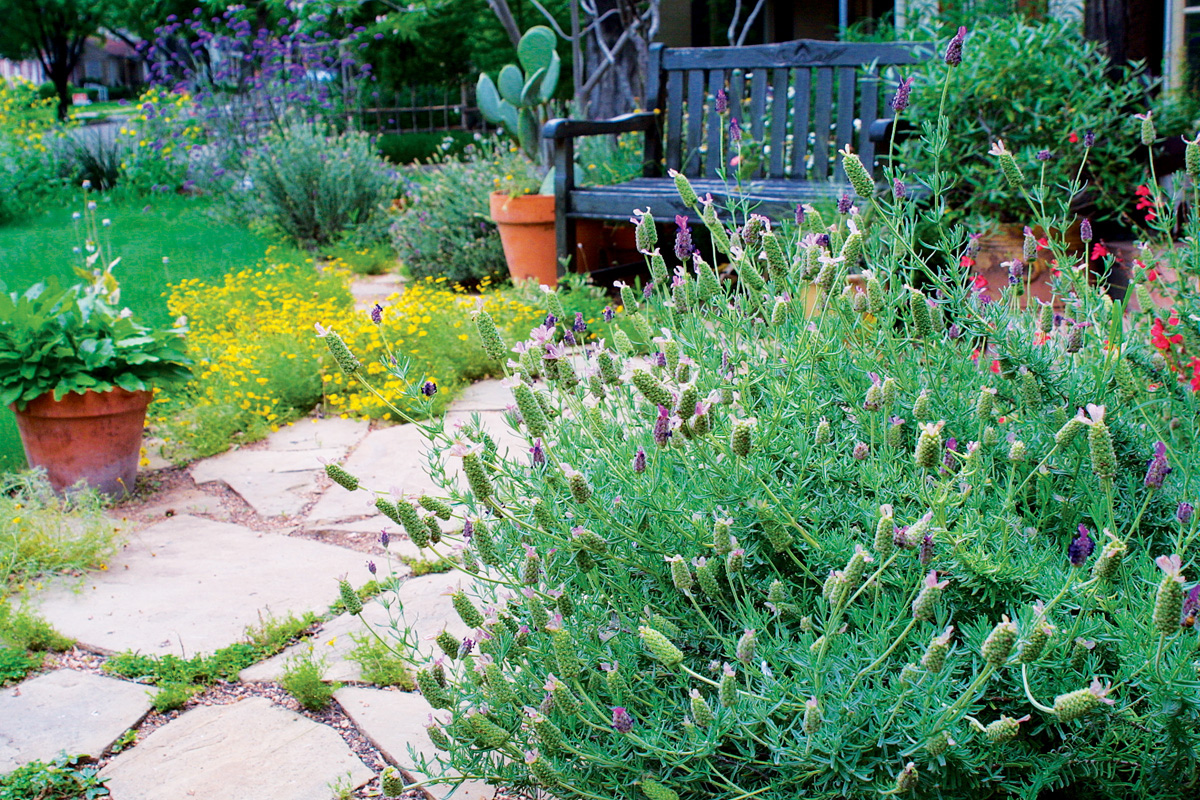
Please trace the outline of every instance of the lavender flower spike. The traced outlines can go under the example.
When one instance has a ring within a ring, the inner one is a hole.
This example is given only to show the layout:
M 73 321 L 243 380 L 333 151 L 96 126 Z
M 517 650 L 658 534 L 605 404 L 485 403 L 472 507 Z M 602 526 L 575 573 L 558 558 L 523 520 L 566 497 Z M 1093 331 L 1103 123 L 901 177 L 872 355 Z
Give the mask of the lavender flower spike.
M 1153 489 L 1161 489 L 1165 479 L 1172 469 L 1169 465 L 1166 458 L 1166 444 L 1160 441 L 1155 444 L 1153 457 L 1147 463 L 1147 469 L 1144 481 L 1145 487 Z
M 1095 542 L 1091 539 L 1089 529 L 1081 523 L 1078 527 L 1078 535 L 1070 544 L 1068 550 L 1068 557 L 1072 566 L 1081 567 L 1087 560 L 1095 549 Z
M 907 108 L 909 104 L 911 91 L 914 78 L 910 77 L 900 82 L 897 87 L 896 93 L 890 102 L 891 108 L 898 112 L 902 111 Z
M 944 60 L 947 65 L 956 66 L 962 62 L 962 56 L 963 46 L 967 30 L 966 26 L 961 26 L 956 34 L 951 40 L 948 45 L 944 56 Z

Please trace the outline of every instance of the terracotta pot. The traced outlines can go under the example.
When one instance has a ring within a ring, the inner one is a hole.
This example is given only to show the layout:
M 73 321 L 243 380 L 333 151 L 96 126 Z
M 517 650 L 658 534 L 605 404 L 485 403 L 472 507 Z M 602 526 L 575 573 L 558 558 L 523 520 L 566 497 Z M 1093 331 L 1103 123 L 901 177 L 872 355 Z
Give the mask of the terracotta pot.
M 1006 271 L 1000 264 L 1021 258 L 1024 244 L 1024 225 L 1005 222 L 996 231 L 980 238 L 980 249 L 976 259 L 979 272 L 994 271 Z M 1065 242 L 1068 252 L 1082 257 L 1086 249 L 1079 233 L 1079 224 L 1077 223 L 1066 231 Z M 1046 258 L 1039 257 L 1031 267 L 1031 278 L 1036 279 L 1044 272 L 1048 264 Z M 1036 239 L 1040 239 L 1047 235 L 1041 227 L 1035 227 L 1032 232 Z M 1049 251 L 1040 250 L 1038 255 L 1048 257 Z
M 44 468 L 55 491 L 61 493 L 82 479 L 92 487 L 112 497 L 122 496 L 132 491 L 136 476 L 146 412 L 153 395 L 151 391 L 132 392 L 117 388 L 106 392 L 69 393 L 57 402 L 49 392 L 30 402 L 22 412 L 13 407 L 25 453 L 30 466 Z
M 490 213 L 498 228 L 510 273 L 514 281 L 533 279 L 540 285 L 557 286 L 558 270 L 555 228 L 555 197 L 548 195 L 528 195 L 512 197 L 502 192 L 493 192 L 490 197 Z

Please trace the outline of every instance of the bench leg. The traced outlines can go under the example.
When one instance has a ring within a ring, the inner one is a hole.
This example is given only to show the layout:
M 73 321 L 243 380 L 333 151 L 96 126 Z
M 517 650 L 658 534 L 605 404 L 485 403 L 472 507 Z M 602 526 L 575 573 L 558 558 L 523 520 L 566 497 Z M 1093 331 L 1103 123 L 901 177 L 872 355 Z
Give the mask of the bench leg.
M 570 194 L 574 187 L 574 148 L 572 138 L 557 139 L 555 145 L 554 162 L 555 176 L 556 246 L 558 262 L 558 275 L 560 279 L 566 274 L 568 265 L 574 254 L 576 239 L 575 221 L 568 216 Z
M 557 255 L 559 263 L 558 274 L 560 279 L 569 271 L 574 259 L 574 254 L 576 243 L 576 222 L 573 218 L 569 218 L 564 211 L 558 209 L 556 215 L 556 233 Z

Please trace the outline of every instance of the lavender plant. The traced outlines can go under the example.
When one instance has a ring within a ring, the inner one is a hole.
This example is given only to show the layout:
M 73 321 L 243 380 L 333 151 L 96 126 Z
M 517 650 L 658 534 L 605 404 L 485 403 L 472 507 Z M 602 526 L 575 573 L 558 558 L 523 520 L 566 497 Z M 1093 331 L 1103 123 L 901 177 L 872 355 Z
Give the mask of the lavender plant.
M 916 230 L 942 216 L 954 176 L 937 154 L 948 136 L 945 113 L 923 130 L 933 169 L 924 179 L 932 200 L 919 208 L 900 187 L 913 177 L 888 173 L 888 194 L 879 193 L 856 154 L 844 152 L 844 171 L 859 197 L 829 219 L 803 208 L 787 226 L 734 207 L 730 224 L 679 175 L 679 191 L 713 235 L 714 253 L 679 247 L 683 265 L 669 273 L 651 224 L 638 227 L 654 280 L 644 293 L 623 286 L 621 309 L 604 317 L 631 329 L 579 330 L 558 293 L 545 295 L 546 323 L 510 348 L 486 313 L 476 318 L 483 347 L 506 368 L 514 399 L 509 416 L 529 450 L 504 453 L 476 423 L 453 430 L 429 422 L 431 469 L 446 491 L 443 498 L 378 496 L 377 504 L 417 545 L 462 559 L 463 584 L 451 601 L 471 633 L 463 641 L 443 632 L 436 661 L 415 660 L 417 686 L 435 710 L 428 734 L 445 755 L 419 767 L 565 798 L 747 798 L 1186 797 L 1200 781 L 1200 661 L 1197 656 L 1196 396 L 1172 376 L 1136 318 L 1091 282 L 1061 242 L 1077 183 L 1059 191 L 1023 172 L 1000 144 L 994 167 L 1027 201 L 1028 217 L 1050 233 L 1045 258 L 1054 260 L 1053 305 L 1022 304 L 1025 271 L 992 303 L 959 264 L 970 241 L 956 228 L 921 246 Z M 347 373 L 362 379 L 366 372 L 334 332 L 326 340 Z M 942 81 L 971 53 L 963 31 L 947 46 Z M 434 515 L 458 517 L 462 533 L 432 535 Z M 1183 241 L 1179 257 L 1196 264 L 1200 243 Z M 714 264 L 731 263 L 737 282 L 718 280 Z M 331 466 L 347 489 L 373 491 Z

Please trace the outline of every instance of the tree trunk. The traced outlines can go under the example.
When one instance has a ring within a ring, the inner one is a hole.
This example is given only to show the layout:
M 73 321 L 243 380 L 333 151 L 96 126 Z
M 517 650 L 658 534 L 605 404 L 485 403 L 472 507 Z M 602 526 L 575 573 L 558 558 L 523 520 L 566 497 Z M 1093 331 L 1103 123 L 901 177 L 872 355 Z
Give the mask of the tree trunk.
M 594 119 L 603 119 L 626 113 L 644 105 L 645 76 L 648 48 L 643 32 L 634 30 L 623 48 L 613 54 L 614 63 L 609 66 L 587 96 L 587 116 Z M 615 9 L 588 38 L 586 46 L 587 72 L 591 74 L 604 65 L 608 58 L 597 40 L 598 35 L 610 51 L 622 34 L 638 19 L 636 6 L 627 0 L 596 0 L 597 17 Z
M 67 121 L 71 102 L 69 80 L 69 72 L 65 72 L 60 70 L 56 70 L 49 76 L 58 96 L 57 113 L 57 117 L 59 121 Z

